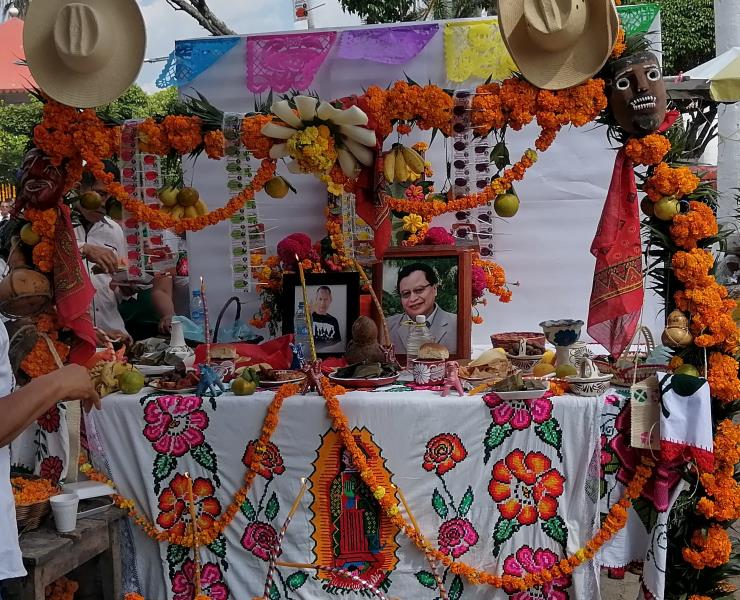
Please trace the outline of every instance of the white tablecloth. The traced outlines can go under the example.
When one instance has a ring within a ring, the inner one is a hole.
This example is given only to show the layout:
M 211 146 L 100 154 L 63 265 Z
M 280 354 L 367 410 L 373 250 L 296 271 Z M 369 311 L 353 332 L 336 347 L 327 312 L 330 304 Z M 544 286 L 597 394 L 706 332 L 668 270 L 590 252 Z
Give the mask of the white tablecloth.
M 600 447 L 615 435 L 614 420 L 626 399 L 612 393 L 599 399 L 565 396 L 528 403 L 498 403 L 487 407 L 481 396 L 441 398 L 437 392 L 410 391 L 402 386 L 394 392 L 350 392 L 342 398 L 342 406 L 361 446 L 403 491 L 426 537 L 457 560 L 497 573 L 527 574 L 579 549 L 594 535 L 606 503 L 620 499 L 614 468 L 600 483 L 600 466 L 612 460 Z M 402 534 L 392 531 L 373 505 L 344 456 L 329 423 L 322 397 L 308 395 L 286 398 L 273 439 L 271 469 L 257 477 L 243 509 L 216 545 L 201 551 L 205 591 L 215 600 L 242 600 L 262 595 L 267 568 L 265 547 L 280 528 L 305 476 L 311 485 L 289 527 L 280 559 L 288 562 L 351 566 L 394 598 L 436 598 L 428 562 Z M 188 520 L 177 500 L 185 471 L 195 478 L 200 514 L 207 522 L 226 509 L 246 470 L 242 460 L 249 441 L 256 439 L 273 392 L 259 392 L 251 397 L 224 396 L 215 400 L 114 395 L 106 398 L 104 410 L 88 417 L 88 435 L 96 466 L 108 472 L 124 496 L 133 498 L 140 509 L 164 527 L 184 527 Z M 139 591 L 152 600 L 192 598 L 193 565 L 183 548 L 153 542 L 133 525 L 125 539 L 125 591 Z M 604 556 L 608 566 L 621 566 L 647 557 L 648 585 L 655 594 L 666 553 L 634 515 L 629 529 Z M 352 585 L 344 578 L 280 567 L 270 598 L 314 598 L 339 593 Z M 593 600 L 598 597 L 598 564 L 591 563 L 578 569 L 570 579 L 556 581 L 543 597 Z M 442 573 L 451 599 L 505 599 L 509 595 Z

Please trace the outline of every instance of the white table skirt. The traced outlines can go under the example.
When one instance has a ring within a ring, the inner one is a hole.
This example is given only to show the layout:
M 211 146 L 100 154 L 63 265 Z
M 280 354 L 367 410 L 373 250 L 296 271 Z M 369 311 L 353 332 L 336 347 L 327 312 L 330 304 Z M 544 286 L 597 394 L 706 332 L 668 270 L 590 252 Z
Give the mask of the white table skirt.
M 595 534 L 601 513 L 620 498 L 621 486 L 612 473 L 600 479 L 600 464 L 605 463 L 600 444 L 614 435 L 614 419 L 626 398 L 612 393 L 603 398 L 557 397 L 532 404 L 513 403 L 491 410 L 479 396 L 441 398 L 438 393 L 398 387 L 396 392 L 350 392 L 342 398 L 342 406 L 361 445 L 370 456 L 378 452 L 393 483 L 402 489 L 426 537 L 456 559 L 491 572 L 525 574 L 579 549 Z M 432 599 L 439 595 L 429 580 L 429 564 L 401 533 L 393 532 L 363 490 L 331 430 L 323 399 L 313 394 L 285 399 L 273 440 L 276 452 L 273 470 L 256 477 L 246 505 L 215 546 L 201 551 L 205 591 L 215 600 L 242 600 L 262 595 L 267 570 L 266 545 L 282 524 L 305 476 L 311 485 L 288 529 L 280 560 L 352 568 L 387 592 L 387 597 Z M 228 506 L 245 473 L 243 458 L 248 442 L 257 438 L 273 392 L 264 391 L 249 397 L 222 396 L 212 405 L 208 399 L 113 395 L 105 399 L 104 410 L 88 416 L 88 437 L 96 466 L 108 472 L 124 496 L 133 498 L 141 511 L 164 527 L 183 527 L 189 518 L 171 507 L 185 472 L 198 479 L 199 514 L 214 519 Z M 124 551 L 126 572 L 125 591 L 140 591 L 149 600 L 192 599 L 192 562 L 183 548 L 153 542 L 132 525 Z M 646 583 L 659 599 L 665 553 L 657 539 L 668 515 L 659 516 L 651 532 L 632 513 L 630 526 L 601 553 L 600 562 L 617 567 L 646 558 Z M 315 598 L 340 593 L 353 585 L 345 578 L 280 567 L 270 598 Z M 598 564 L 594 561 L 545 591 L 545 598 L 593 600 L 598 597 Z M 510 596 L 442 572 L 450 598 L 504 599 Z M 434 465 L 428 447 L 453 449 Z M 539 483 L 529 487 L 516 476 L 533 476 Z M 528 496 L 537 488 L 538 503 Z M 521 503 L 507 503 L 515 496 Z

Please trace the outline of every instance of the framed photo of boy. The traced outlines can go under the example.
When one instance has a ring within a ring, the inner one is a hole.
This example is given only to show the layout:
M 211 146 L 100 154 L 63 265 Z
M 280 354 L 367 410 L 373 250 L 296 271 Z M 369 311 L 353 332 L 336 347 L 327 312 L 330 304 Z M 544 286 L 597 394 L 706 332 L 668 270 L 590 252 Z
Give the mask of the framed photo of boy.
M 344 272 L 340 273 L 305 273 L 308 301 L 312 319 L 314 341 L 318 356 L 325 357 L 343 354 L 351 338 L 352 325 L 359 315 L 360 278 L 357 272 Z M 294 318 L 300 304 L 305 301 L 298 274 L 289 273 L 283 276 L 283 317 L 282 334 L 294 333 Z M 309 349 L 303 349 L 307 357 Z
M 434 341 L 447 347 L 452 358 L 470 358 L 471 346 L 471 318 L 472 292 L 471 287 L 472 249 L 446 246 L 416 246 L 403 248 L 391 248 L 385 254 L 382 261 L 375 265 L 373 275 L 373 287 L 380 300 L 396 355 L 403 357 L 406 353 L 406 343 L 411 325 L 418 315 L 425 315 L 431 335 Z

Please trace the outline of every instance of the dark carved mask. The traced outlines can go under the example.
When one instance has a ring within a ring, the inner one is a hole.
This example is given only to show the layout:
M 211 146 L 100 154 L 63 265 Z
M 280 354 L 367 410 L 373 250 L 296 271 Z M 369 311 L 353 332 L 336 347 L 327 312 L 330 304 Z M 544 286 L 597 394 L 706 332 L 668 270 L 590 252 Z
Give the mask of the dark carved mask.
M 34 148 L 27 153 L 21 168 L 22 173 L 18 198 L 22 205 L 40 209 L 46 209 L 56 206 L 61 200 L 63 195 L 65 179 L 65 173 L 63 168 L 53 166 L 50 159 L 41 150 Z
M 667 95 L 658 60 L 654 54 L 646 50 L 615 61 L 610 65 L 611 77 L 608 88 L 609 104 L 616 120 L 620 127 L 629 133 L 640 136 L 655 132 L 663 122 L 666 114 Z

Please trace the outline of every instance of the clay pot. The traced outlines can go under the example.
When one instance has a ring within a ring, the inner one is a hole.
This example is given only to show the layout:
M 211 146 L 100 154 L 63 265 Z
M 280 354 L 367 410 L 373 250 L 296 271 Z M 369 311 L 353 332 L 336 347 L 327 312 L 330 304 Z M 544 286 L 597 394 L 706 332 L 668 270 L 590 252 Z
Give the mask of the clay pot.
M 689 321 L 686 315 L 681 311 L 676 309 L 669 314 L 666 327 L 660 339 L 664 345 L 674 349 L 687 348 L 693 341 L 693 336 L 689 330 Z
M 0 312 L 10 317 L 30 317 L 38 314 L 48 307 L 52 299 L 52 293 L 50 281 L 44 274 L 26 267 L 15 267 L 0 283 Z

